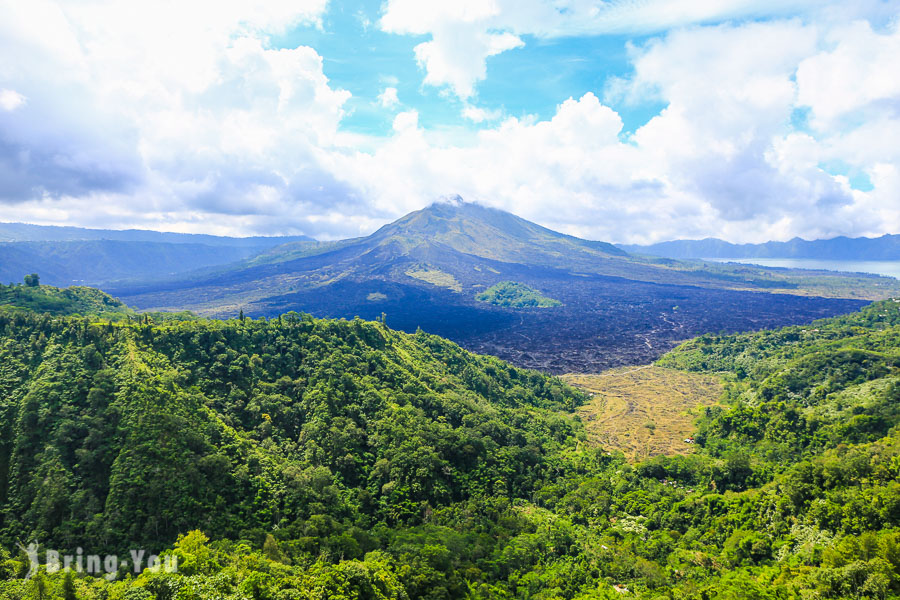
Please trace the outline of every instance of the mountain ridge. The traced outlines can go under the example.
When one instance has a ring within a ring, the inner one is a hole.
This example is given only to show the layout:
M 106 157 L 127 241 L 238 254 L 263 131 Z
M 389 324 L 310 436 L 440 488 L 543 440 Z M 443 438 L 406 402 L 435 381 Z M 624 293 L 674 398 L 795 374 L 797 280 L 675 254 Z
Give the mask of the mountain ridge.
M 839 236 L 827 239 L 807 240 L 797 237 L 785 242 L 773 241 L 757 244 L 735 244 L 716 238 L 706 238 L 699 240 L 675 240 L 646 245 L 617 244 L 619 248 L 631 253 L 646 254 L 676 259 L 705 258 L 791 258 L 845 260 L 900 260 L 900 235 L 886 234 L 875 238 Z
M 186 234 L 145 230 L 110 230 L 34 225 L 18 223 L 0 223 L 0 281 L 20 281 L 24 275 L 38 271 L 46 283 L 62 286 L 77 284 L 105 285 L 122 280 L 158 280 L 216 266 L 220 267 L 252 257 L 272 247 L 286 243 L 310 244 L 315 241 L 306 236 L 267 237 L 261 236 L 239 238 L 201 234 Z
M 314 241 L 311 237 L 304 235 L 276 236 L 258 236 L 238 237 L 170 232 L 140 229 L 102 229 L 67 226 L 52 226 L 13 222 L 0 222 L 0 242 L 30 242 L 109 240 L 122 241 L 147 241 L 178 243 L 201 243 L 209 245 L 258 245 L 267 246 L 278 240 L 297 241 Z
M 449 247 L 463 253 L 504 262 L 520 262 L 523 258 L 523 247 L 527 242 L 557 244 L 560 249 L 578 249 L 598 255 L 626 257 L 626 252 L 607 242 L 585 240 L 557 232 L 504 211 L 470 202 L 455 202 L 439 201 L 382 226 L 370 235 L 332 242 L 324 242 L 317 247 L 302 247 L 302 258 L 346 248 L 365 246 L 370 250 L 395 244 L 396 255 L 407 254 L 421 246 Z M 296 244 L 284 244 L 263 255 L 264 259 L 251 262 L 275 262 L 285 258 L 293 258 L 292 251 L 297 249 Z M 490 243 L 494 246 L 493 253 L 484 251 Z M 497 240 L 505 242 L 504 246 L 497 248 Z

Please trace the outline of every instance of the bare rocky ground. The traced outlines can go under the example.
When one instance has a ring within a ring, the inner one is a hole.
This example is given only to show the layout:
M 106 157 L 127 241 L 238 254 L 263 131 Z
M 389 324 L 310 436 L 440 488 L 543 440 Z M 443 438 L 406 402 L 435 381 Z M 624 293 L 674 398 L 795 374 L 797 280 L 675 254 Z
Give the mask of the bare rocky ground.
M 577 277 L 548 270 L 521 270 L 513 278 L 565 303 L 561 307 L 541 309 L 506 309 L 483 304 L 468 296 L 424 283 L 407 285 L 389 281 L 337 282 L 326 290 L 307 290 L 273 298 L 253 312 L 270 316 L 289 310 L 301 310 L 317 316 L 375 319 L 384 313 L 389 327 L 411 332 L 418 328 L 450 339 L 473 351 L 497 356 L 517 365 L 558 374 L 570 372 L 596 373 L 615 366 L 648 364 L 685 339 L 712 332 L 738 332 L 798 324 L 857 310 L 864 301 L 712 289 L 631 281 L 615 277 L 595 276 Z

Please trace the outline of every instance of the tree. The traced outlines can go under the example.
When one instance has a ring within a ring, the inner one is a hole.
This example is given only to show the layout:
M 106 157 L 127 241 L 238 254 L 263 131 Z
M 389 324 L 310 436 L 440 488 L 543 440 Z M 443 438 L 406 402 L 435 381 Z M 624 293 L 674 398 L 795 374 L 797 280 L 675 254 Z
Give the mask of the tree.
M 73 575 L 71 569 L 67 569 L 63 581 L 63 600 L 78 600 L 78 597 L 75 588 Z
M 263 546 L 263 554 L 269 559 L 276 562 L 288 563 L 290 562 L 281 550 L 276 540 L 271 534 L 267 534 Z
M 36 576 L 32 580 L 32 593 L 31 597 L 35 600 L 44 600 L 48 597 L 46 580 L 43 572 L 38 572 Z
M 38 274 L 34 273 L 24 276 L 24 282 L 26 286 L 31 287 L 38 287 L 40 283 L 39 282 L 40 278 Z

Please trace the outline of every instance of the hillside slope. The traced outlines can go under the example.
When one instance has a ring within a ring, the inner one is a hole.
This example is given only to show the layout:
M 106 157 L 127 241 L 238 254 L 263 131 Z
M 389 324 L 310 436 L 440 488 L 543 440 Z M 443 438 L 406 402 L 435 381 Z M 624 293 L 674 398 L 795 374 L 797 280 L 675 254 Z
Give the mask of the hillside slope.
M 134 311 L 119 300 L 97 289 L 83 286 L 74 286 L 64 289 L 46 285 L 31 286 L 22 284 L 8 286 L 0 284 L 0 310 L 11 311 L 35 311 L 52 315 L 102 315 L 106 317 L 134 315 Z
M 74 595 L 81 600 L 368 598 L 388 599 L 505 598 L 611 599 L 626 593 L 637 598 L 898 598 L 900 585 L 900 443 L 895 386 L 900 309 L 888 302 L 810 327 L 695 340 L 665 358 L 672 367 L 716 372 L 726 380 L 725 408 L 700 415 L 696 453 L 628 464 L 622 455 L 589 445 L 572 411 L 583 398 L 556 380 L 473 355 L 429 334 L 404 335 L 376 323 L 316 320 L 294 313 L 275 320 L 120 324 L 23 314 L 0 315 L 0 537 L 0 597 L 14 599 Z M 26 582 L 24 555 L 8 554 L 14 541 L 34 536 L 49 548 L 122 553 L 130 542 L 179 558 L 178 573 L 144 572 L 112 582 L 88 575 L 42 574 Z
M 258 246 L 225 246 L 200 244 L 96 240 L 90 241 L 42 242 L 20 242 L 0 243 L 0 281 L 19 281 L 26 274 L 38 272 L 46 283 L 57 286 L 80 285 L 99 285 L 122 280 L 152 280 L 168 278 L 201 269 L 233 263 L 257 254 L 266 248 Z
M 320 321 L 294 314 L 271 321 L 191 321 L 165 324 L 97 323 L 33 315 L 0 313 L 0 531 L 5 542 L 33 537 L 71 549 L 80 544 L 159 547 L 192 528 L 237 538 L 245 529 L 286 527 L 320 513 L 366 528 L 374 519 L 390 523 L 419 522 L 427 510 L 471 497 L 476 489 L 519 498 L 548 470 L 547 455 L 555 447 L 574 444 L 572 423 L 535 408 L 571 409 L 579 400 L 579 394 L 544 375 L 517 370 L 493 358 L 474 356 L 441 339 L 424 334 L 411 336 L 361 321 Z
M 841 317 L 778 330 L 728 336 L 706 335 L 686 343 L 661 359 L 659 365 L 693 371 L 728 374 L 731 381 L 728 395 L 732 406 L 708 421 L 697 436 L 698 441 L 716 455 L 725 455 L 732 447 L 750 448 L 757 460 L 789 463 L 844 443 L 861 443 L 875 441 L 888 434 L 900 421 L 900 301 L 889 300 L 870 305 L 861 311 Z
M 235 238 L 209 235 L 172 233 L 143 230 L 106 230 L 71 227 L 41 226 L 17 223 L 0 223 L 0 282 L 20 281 L 24 275 L 37 272 L 45 283 L 58 286 L 81 285 L 101 285 L 123 280 L 156 281 L 178 275 L 196 277 L 194 271 L 215 266 L 220 267 L 252 257 L 273 247 L 287 243 L 311 245 L 313 240 L 305 236 Z

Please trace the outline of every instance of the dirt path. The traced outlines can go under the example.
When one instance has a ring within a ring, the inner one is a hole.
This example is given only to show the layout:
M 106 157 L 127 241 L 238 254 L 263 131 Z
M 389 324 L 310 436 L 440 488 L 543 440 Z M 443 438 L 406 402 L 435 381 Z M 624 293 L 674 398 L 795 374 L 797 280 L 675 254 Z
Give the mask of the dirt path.
M 563 376 L 566 378 L 596 378 L 615 377 L 619 377 L 654 367 L 653 365 L 644 365 L 625 371 L 620 371 L 619 369 L 615 369 L 602 373 L 594 375 L 581 375 L 573 374 Z

